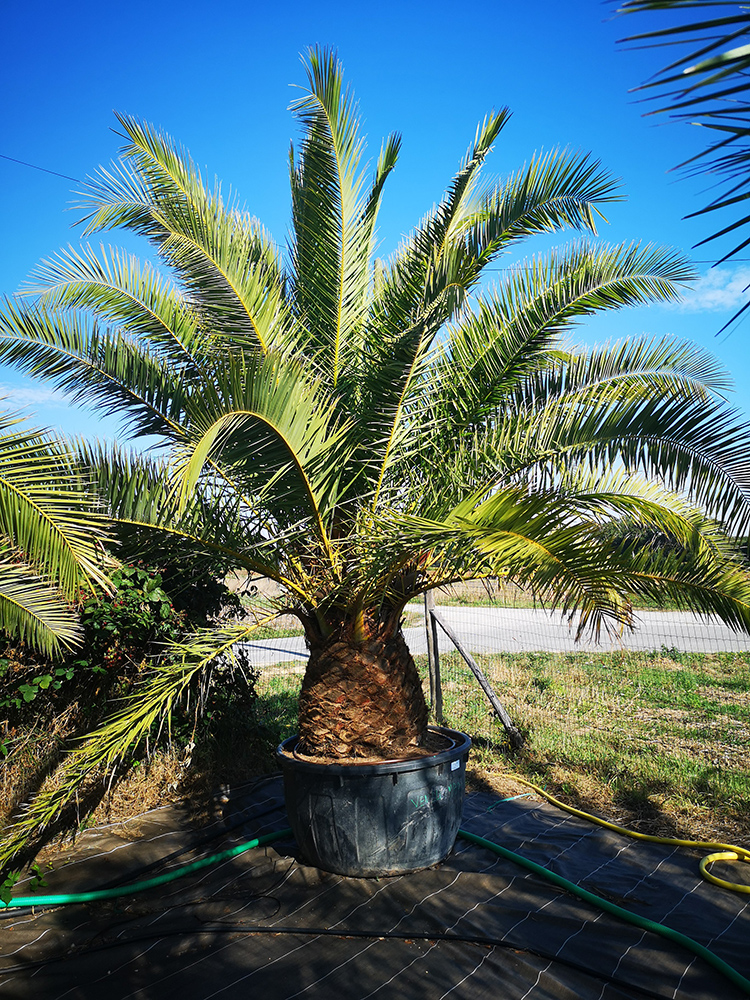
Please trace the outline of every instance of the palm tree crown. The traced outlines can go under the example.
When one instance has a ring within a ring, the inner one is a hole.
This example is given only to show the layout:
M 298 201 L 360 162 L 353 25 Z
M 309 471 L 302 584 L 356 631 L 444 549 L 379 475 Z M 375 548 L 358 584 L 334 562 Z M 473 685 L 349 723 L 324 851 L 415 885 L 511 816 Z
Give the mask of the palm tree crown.
M 0 357 L 128 421 L 134 436 L 157 434 L 170 446 L 167 459 L 96 446 L 83 451 L 115 518 L 137 534 L 199 554 L 220 553 L 238 568 L 278 582 L 283 596 L 257 608 L 252 620 L 192 637 L 179 664 L 159 668 L 137 698 L 100 731 L 77 763 L 110 759 L 140 737 L 204 668 L 276 613 L 296 614 L 312 651 L 301 700 L 300 729 L 308 750 L 331 756 L 406 751 L 422 738 L 427 716 L 418 676 L 399 631 L 403 608 L 412 597 L 448 581 L 503 574 L 574 616 L 580 628 L 629 623 L 632 595 L 669 596 L 745 629 L 750 625 L 750 587 L 719 524 L 744 533 L 748 511 L 747 429 L 720 399 L 727 382 L 712 360 L 686 344 L 640 340 L 585 352 L 566 347 L 561 337 L 578 321 L 600 310 L 673 299 L 692 271 L 679 254 L 647 245 L 605 245 L 587 238 L 513 268 L 498 289 L 479 286 L 486 266 L 527 236 L 568 228 L 593 235 L 599 207 L 617 198 L 617 183 L 589 156 L 564 151 L 541 155 L 504 180 L 479 185 L 480 168 L 510 116 L 505 109 L 486 117 L 446 193 L 386 262 L 375 259 L 376 221 L 384 184 L 397 162 L 401 138 L 389 136 L 368 181 L 355 103 L 332 53 L 312 49 L 307 66 L 309 90 L 293 105 L 303 136 L 291 158 L 292 224 L 288 252 L 283 255 L 260 224 L 209 186 L 185 151 L 134 118 L 118 118 L 127 138 L 120 164 L 92 179 L 84 195 L 86 233 L 123 226 L 147 238 L 166 267 L 164 274 L 118 251 L 62 251 L 37 273 L 33 297 L 6 304 L 0 326 Z

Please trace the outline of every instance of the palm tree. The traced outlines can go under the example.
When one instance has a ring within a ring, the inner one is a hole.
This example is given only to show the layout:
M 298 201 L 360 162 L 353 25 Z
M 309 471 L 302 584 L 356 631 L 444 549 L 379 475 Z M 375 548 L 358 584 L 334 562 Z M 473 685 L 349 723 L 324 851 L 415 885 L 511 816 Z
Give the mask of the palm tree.
M 85 481 L 69 446 L 49 434 L 34 428 L 16 414 L 0 412 L 0 630 L 14 641 L 20 640 L 47 657 L 79 643 L 81 635 L 75 605 L 82 588 L 108 585 L 102 569 L 105 520 L 101 512 L 92 511 L 92 498 L 85 488 Z
M 158 434 L 170 450 L 148 456 L 116 447 L 88 447 L 82 454 L 119 524 L 149 545 L 180 545 L 188 558 L 219 554 L 240 570 L 277 582 L 283 596 L 255 606 L 250 621 L 197 633 L 70 759 L 68 791 L 96 764 L 110 762 L 140 740 L 196 679 L 278 614 L 297 615 L 311 650 L 298 710 L 303 749 L 335 758 L 408 753 L 425 737 L 428 715 L 419 677 L 400 630 L 406 602 L 440 584 L 501 573 L 576 619 L 578 629 L 629 625 L 632 595 L 668 596 L 744 629 L 750 627 L 750 585 L 720 524 L 739 534 L 747 527 L 749 477 L 747 429 L 720 398 L 728 383 L 712 360 L 688 345 L 640 340 L 584 352 L 566 346 L 562 338 L 579 320 L 598 311 L 675 298 L 692 271 L 675 252 L 649 246 L 601 244 L 587 239 L 513 267 L 496 289 L 479 286 L 485 270 L 524 238 L 565 228 L 592 233 L 601 206 L 616 199 L 617 184 L 590 156 L 564 151 L 539 155 L 505 180 L 479 185 L 480 168 L 510 116 L 506 109 L 485 118 L 445 195 L 386 262 L 374 258 L 377 214 L 385 182 L 396 164 L 401 139 L 388 137 L 368 183 L 356 107 L 333 54 L 311 49 L 307 67 L 309 90 L 293 105 L 303 136 L 291 159 L 292 229 L 286 254 L 252 216 L 225 202 L 217 184 L 207 184 L 187 153 L 161 134 L 129 117 L 118 118 L 127 139 L 120 163 L 89 182 L 83 199 L 86 234 L 120 226 L 147 238 L 166 267 L 164 274 L 118 251 L 64 250 L 40 269 L 32 298 L 7 303 L 0 321 L 0 357 L 108 411 L 124 414 L 135 437 Z M 61 802 L 64 789 L 37 803 L 33 822 L 45 823 Z

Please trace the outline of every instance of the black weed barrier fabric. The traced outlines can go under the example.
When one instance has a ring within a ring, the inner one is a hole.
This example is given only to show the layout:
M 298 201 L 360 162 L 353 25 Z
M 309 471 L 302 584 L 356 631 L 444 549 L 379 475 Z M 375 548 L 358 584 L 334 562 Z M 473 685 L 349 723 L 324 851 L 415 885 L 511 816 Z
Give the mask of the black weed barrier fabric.
M 293 839 L 253 850 L 160 887 L 105 902 L 3 911 L 0 917 L 0 997 L 36 1000 L 201 1000 L 258 997 L 264 1000 L 329 997 L 345 1000 L 405 998 L 492 1000 L 640 1000 L 645 997 L 684 1000 L 736 1000 L 747 996 L 699 958 L 656 935 L 621 922 L 491 853 L 459 839 L 452 855 L 439 866 L 410 875 L 379 879 L 348 879 L 303 865 L 297 858 Z M 712 950 L 746 977 L 750 977 L 750 896 L 711 887 L 700 878 L 696 852 L 629 840 L 529 798 L 503 800 L 488 794 L 471 794 L 466 799 L 462 828 L 517 852 L 612 902 L 684 933 Z M 70 893 L 140 880 L 287 826 L 280 778 L 273 776 L 232 790 L 218 800 L 215 823 L 195 831 L 180 808 L 164 806 L 122 826 L 88 831 L 56 862 L 41 893 Z M 28 884 L 18 883 L 16 895 L 28 895 Z

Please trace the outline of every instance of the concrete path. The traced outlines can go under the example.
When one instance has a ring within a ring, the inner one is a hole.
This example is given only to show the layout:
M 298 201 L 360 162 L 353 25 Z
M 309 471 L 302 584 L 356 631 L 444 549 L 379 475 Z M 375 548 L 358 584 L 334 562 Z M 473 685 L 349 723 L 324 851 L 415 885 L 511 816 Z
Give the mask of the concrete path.
M 602 635 L 598 644 L 589 637 L 575 643 L 574 634 L 561 614 L 534 609 L 447 606 L 436 608 L 438 613 L 457 634 L 467 649 L 476 653 L 537 651 L 554 652 L 570 652 L 630 650 L 658 650 L 664 647 L 703 653 L 750 651 L 750 635 L 736 633 L 715 618 L 703 619 L 684 612 L 641 612 L 638 617 L 638 626 L 635 631 L 613 636 Z M 245 644 L 254 665 L 261 666 L 293 662 L 303 668 L 308 656 L 303 636 L 263 640 Z M 426 652 L 426 629 L 420 625 L 404 629 L 406 640 L 413 655 Z M 450 652 L 454 648 L 447 636 L 439 629 L 439 647 L 441 652 Z

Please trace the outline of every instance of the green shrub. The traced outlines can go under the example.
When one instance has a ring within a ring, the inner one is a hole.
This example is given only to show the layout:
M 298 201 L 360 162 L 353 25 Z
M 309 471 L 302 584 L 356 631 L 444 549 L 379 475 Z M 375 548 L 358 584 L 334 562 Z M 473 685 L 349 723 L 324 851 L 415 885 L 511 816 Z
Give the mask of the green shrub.
M 39 721 L 59 711 L 76 698 L 85 714 L 95 714 L 109 697 L 125 693 L 147 665 L 156 658 L 166 656 L 169 643 L 178 639 L 187 629 L 206 625 L 220 613 L 234 615 L 241 611 L 240 601 L 203 566 L 197 571 L 189 566 L 172 563 L 161 568 L 140 564 L 123 565 L 110 576 L 116 591 L 111 595 L 81 594 L 79 610 L 84 637 L 80 646 L 54 664 L 0 633 L 0 709 L 7 717 L 9 730 L 32 719 Z M 168 589 L 167 580 L 176 592 Z

